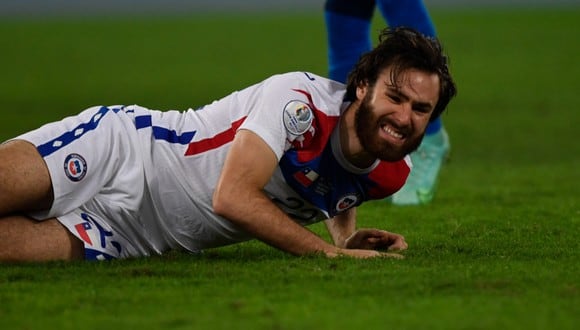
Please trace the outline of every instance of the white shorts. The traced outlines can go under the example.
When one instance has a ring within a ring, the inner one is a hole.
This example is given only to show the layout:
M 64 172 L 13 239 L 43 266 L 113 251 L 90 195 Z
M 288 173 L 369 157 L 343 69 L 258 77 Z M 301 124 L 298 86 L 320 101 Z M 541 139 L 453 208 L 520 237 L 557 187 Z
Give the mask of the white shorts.
M 93 107 L 85 110 L 76 116 L 68 117 L 61 121 L 48 124 L 16 138 L 29 141 L 35 145 L 47 164 L 51 177 L 54 194 L 54 201 L 51 210 L 29 214 L 36 219 L 57 218 L 69 231 L 84 242 L 86 259 L 102 259 L 134 257 L 160 253 L 166 248 L 162 242 L 156 242 L 149 237 L 147 225 L 140 222 L 139 212 L 144 198 L 145 182 L 143 151 L 147 143 L 147 139 L 140 139 L 135 124 L 135 112 L 145 113 L 147 109 L 136 106 L 124 107 Z

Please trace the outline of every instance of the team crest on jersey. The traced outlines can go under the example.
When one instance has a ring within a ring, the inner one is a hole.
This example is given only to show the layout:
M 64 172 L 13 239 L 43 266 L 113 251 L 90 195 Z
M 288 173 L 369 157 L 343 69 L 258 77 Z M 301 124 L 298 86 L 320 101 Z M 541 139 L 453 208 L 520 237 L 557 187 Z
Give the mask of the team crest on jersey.
M 340 212 L 344 211 L 352 207 L 357 204 L 358 200 L 357 196 L 353 194 L 350 194 L 345 196 L 340 199 L 339 200 L 336 205 L 336 209 L 339 213 Z
M 292 100 L 285 105 L 283 119 L 286 130 L 293 135 L 301 135 L 308 131 L 312 125 L 313 119 L 313 114 L 308 104 L 298 100 Z
M 84 158 L 78 154 L 74 153 L 69 155 L 65 158 L 64 165 L 64 171 L 67 177 L 72 181 L 77 182 L 83 179 L 87 172 L 87 164 Z

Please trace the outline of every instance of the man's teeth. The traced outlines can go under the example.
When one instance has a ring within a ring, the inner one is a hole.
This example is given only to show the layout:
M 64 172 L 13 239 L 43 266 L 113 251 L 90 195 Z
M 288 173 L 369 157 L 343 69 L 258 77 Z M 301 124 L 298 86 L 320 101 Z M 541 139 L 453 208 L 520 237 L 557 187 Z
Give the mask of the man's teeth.
M 384 131 L 388 134 L 396 138 L 400 138 L 399 139 L 403 137 L 403 135 L 395 131 L 391 128 L 387 126 L 383 126 L 383 131 Z

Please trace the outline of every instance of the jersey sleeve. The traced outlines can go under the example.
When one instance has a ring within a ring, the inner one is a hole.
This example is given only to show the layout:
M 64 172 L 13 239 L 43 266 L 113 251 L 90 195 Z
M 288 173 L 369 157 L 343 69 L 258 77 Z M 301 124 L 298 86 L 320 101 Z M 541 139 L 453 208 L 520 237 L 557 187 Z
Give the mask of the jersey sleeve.
M 309 89 L 310 81 L 301 77 L 301 72 L 274 76 L 264 81 L 260 87 L 253 91 L 252 95 L 247 95 L 248 100 L 244 105 L 250 107 L 247 118 L 238 129 L 246 129 L 255 133 L 263 139 L 275 153 L 279 160 L 285 151 L 289 148 L 295 140 L 300 138 L 311 129 L 314 119 L 313 109 L 307 95 L 303 91 Z

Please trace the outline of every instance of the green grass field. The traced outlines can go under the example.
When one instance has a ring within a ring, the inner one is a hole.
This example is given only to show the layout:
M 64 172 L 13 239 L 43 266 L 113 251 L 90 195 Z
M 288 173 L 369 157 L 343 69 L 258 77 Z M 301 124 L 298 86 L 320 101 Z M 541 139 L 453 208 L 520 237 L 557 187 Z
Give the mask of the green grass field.
M 557 10 L 497 11 L 434 11 L 433 16 L 440 36 L 449 53 L 460 93 L 443 118 L 452 140 L 452 157 L 440 176 L 440 188 L 433 204 L 419 207 L 394 207 L 385 202 L 368 203 L 359 209 L 359 226 L 385 228 L 405 235 L 410 246 L 404 260 L 356 260 L 290 256 L 256 241 L 210 251 L 198 257 L 175 252 L 163 257 L 98 263 L 53 263 L 37 265 L 0 265 L 0 329 L 503 329 L 576 329 L 580 324 L 580 177 L 579 38 L 580 7 Z M 0 141 L 96 104 L 138 104 L 157 109 L 185 109 L 202 105 L 277 72 L 304 70 L 324 75 L 326 71 L 325 32 L 321 14 L 118 19 L 10 21 L 0 21 Z M 327 237 L 321 224 L 311 229 Z

